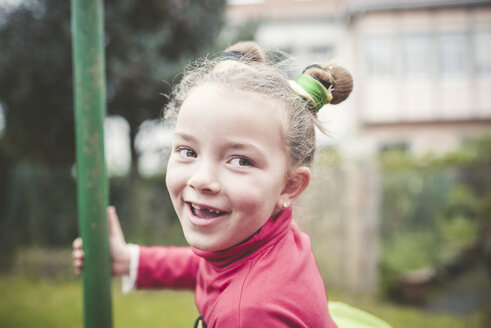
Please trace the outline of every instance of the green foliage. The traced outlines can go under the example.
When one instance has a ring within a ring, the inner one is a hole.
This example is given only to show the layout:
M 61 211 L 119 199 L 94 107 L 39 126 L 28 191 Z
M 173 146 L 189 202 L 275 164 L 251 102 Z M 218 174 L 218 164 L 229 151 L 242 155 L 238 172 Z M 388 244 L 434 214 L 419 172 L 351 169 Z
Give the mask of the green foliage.
M 76 188 L 75 181 L 66 167 L 49 167 L 32 165 L 26 162 L 18 162 L 11 171 L 6 185 L 9 197 L 4 215 L 0 221 L 0 245 L 16 246 L 29 244 L 33 245 L 58 245 L 65 244 L 77 234 L 76 207 L 75 196 Z
M 434 219 L 442 215 L 441 211 L 447 201 L 447 191 L 452 188 L 453 174 L 451 171 L 435 171 L 429 166 L 422 166 L 418 167 L 412 163 L 416 159 L 408 158 L 408 154 L 400 154 L 400 158 L 394 153 L 387 154 L 389 163 L 383 166 L 383 191 L 382 213 L 383 217 L 382 236 L 388 238 L 408 229 L 413 231 L 421 229 L 435 231 L 437 227 Z M 399 161 L 399 167 L 394 166 Z
M 155 244 L 164 245 L 184 245 L 185 241 L 180 223 L 171 203 L 169 195 L 164 183 L 166 177 L 159 177 L 143 179 L 139 179 L 133 183 L 126 177 L 111 179 L 110 203 L 116 207 L 127 242 L 138 243 L 149 245 Z
M 402 233 L 391 241 L 384 245 L 382 252 L 383 261 L 385 266 L 393 270 L 397 270 L 399 272 L 405 272 L 419 268 L 425 267 L 436 261 L 436 254 L 428 250 L 434 249 L 437 245 L 437 242 L 434 238 L 432 233 L 428 231 L 419 231 L 417 232 L 410 232 Z
M 2 47 L 0 54 L 0 101 L 4 106 L 6 126 L 0 144 L 0 150 L 12 158 L 55 163 L 73 163 L 74 145 L 72 98 L 71 52 L 70 29 L 70 2 L 48 1 L 44 2 L 26 1 L 17 8 L 7 12 L 4 8 L 0 7 L 0 12 L 3 22 L 0 26 L 0 43 Z
M 4 107 L 6 124 L 4 134 L 0 141 L 0 150 L 12 158 L 47 163 L 71 165 L 74 160 L 73 94 L 70 19 L 70 1 L 40 0 L 22 2 L 18 7 L 8 10 L 0 5 L 0 42 L 3 50 L 0 54 L 0 101 Z M 130 123 L 130 133 L 133 138 L 137 128 L 145 120 L 158 118 L 166 99 L 159 94 L 166 93 L 164 80 L 170 84 L 183 65 L 192 58 L 204 54 L 211 47 L 223 23 L 224 0 L 202 1 L 161 1 L 111 0 L 105 2 L 105 21 L 108 113 L 122 115 Z
M 422 157 L 417 157 L 405 152 L 391 151 L 381 154 L 380 159 L 382 170 L 382 260 L 383 271 L 382 280 L 386 287 L 390 288 L 391 283 L 395 282 L 394 277 L 408 271 L 424 268 L 437 268 L 455 259 L 467 248 L 485 243 L 483 232 L 489 228 L 491 190 L 488 188 L 491 183 L 491 162 L 489 154 L 491 153 L 491 136 L 485 136 L 480 138 L 469 140 L 458 151 L 442 156 L 427 155 Z
M 75 180 L 71 171 L 74 160 L 74 129 L 70 10 L 70 1 L 40 0 L 20 1 L 18 6 L 0 5 L 0 105 L 3 114 L 0 141 L 0 252 L 10 251 L 16 245 L 66 245 L 78 234 L 75 195 Z M 162 94 L 168 93 L 177 73 L 190 61 L 214 48 L 216 38 L 223 24 L 225 0 L 198 1 L 126 0 L 106 0 L 105 5 L 105 39 L 108 113 L 122 115 L 129 122 L 133 162 L 138 158 L 133 142 L 139 126 L 145 120 L 158 118 L 166 99 Z M 182 243 L 182 235 L 162 180 L 156 183 L 138 179 L 135 162 L 130 176 L 112 182 L 111 203 L 117 205 L 129 236 L 141 242 L 169 242 Z
M 441 231 L 440 229 L 442 243 L 446 247 L 440 250 L 440 255 L 443 262 L 448 262 L 455 258 L 465 249 L 470 247 L 475 242 L 478 235 L 478 228 L 476 224 L 463 216 L 456 216 L 458 217 L 453 217 L 445 221 L 441 224 Z
M 76 181 L 65 168 L 34 166 L 24 162 L 16 165 L 7 187 L 10 195 L 10 202 L 4 217 L 0 222 L 0 245 L 20 246 L 31 245 L 58 246 L 69 245 L 78 234 L 76 197 Z M 175 244 L 180 245 L 184 243 L 184 239 L 180 225 L 172 205 L 162 177 L 150 179 L 139 179 L 136 183 L 132 183 L 128 177 L 110 179 L 110 204 L 116 206 L 127 241 L 149 244 Z

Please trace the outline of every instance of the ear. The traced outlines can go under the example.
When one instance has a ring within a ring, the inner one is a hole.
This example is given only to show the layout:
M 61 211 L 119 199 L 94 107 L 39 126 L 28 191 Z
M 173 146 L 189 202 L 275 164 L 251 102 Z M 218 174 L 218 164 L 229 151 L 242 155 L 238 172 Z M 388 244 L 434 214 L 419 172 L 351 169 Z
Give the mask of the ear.
M 311 172 L 310 168 L 303 166 L 295 168 L 288 180 L 286 184 L 284 189 L 281 194 L 277 204 L 277 208 L 282 209 L 291 206 L 294 201 L 298 198 L 307 187 L 309 185 L 311 177 Z

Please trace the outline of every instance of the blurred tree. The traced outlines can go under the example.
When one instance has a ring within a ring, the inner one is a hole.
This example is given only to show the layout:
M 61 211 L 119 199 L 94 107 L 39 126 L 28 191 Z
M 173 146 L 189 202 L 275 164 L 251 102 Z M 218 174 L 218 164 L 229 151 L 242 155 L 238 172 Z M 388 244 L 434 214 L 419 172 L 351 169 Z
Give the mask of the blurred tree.
M 108 113 L 120 114 L 128 120 L 130 127 L 130 139 L 132 143 L 133 172 L 137 172 L 134 168 L 136 156 L 134 142 L 138 127 L 144 120 L 158 118 L 166 98 L 159 95 L 170 92 L 169 84 L 189 61 L 213 49 L 214 42 L 223 24 L 223 16 L 226 0 L 200 1 L 153 0 L 148 1 L 124 0 L 106 1 L 107 64 L 108 72 Z
M 491 277 L 491 182 L 491 134 L 466 140 L 459 149 L 441 156 L 429 154 L 422 157 L 417 157 L 407 152 L 395 151 L 387 151 L 381 154 L 380 159 L 383 186 L 381 207 L 382 223 L 381 263 L 382 269 L 380 280 L 385 291 L 392 292 L 399 286 L 401 276 L 411 271 L 431 268 L 435 273 L 435 280 L 440 284 L 446 279 L 452 278 L 454 274 L 475 269 L 476 264 L 485 267 Z
M 13 8 L 0 7 L 0 101 L 4 106 L 6 124 L 4 134 L 0 141 L 0 148 L 8 157 L 46 164 L 72 165 L 74 161 L 73 103 L 70 20 L 70 2 L 50 0 L 28 0 Z M 214 39 L 222 26 L 225 0 L 200 1 L 150 0 L 146 1 L 126 0 L 107 0 L 105 4 L 107 89 L 108 113 L 122 115 L 129 123 L 132 142 L 138 127 L 144 120 L 158 118 L 166 98 L 159 95 L 170 91 L 163 81 L 172 81 L 176 74 L 189 59 L 201 55 L 212 47 Z M 135 149 L 132 144 L 133 162 L 136 157 Z
M 5 124 L 0 135 L 0 246 L 8 240 L 18 242 L 65 243 L 76 234 L 75 205 L 75 186 L 70 176 L 70 169 L 75 160 L 70 8 L 70 1 L 42 0 L 24 0 L 15 5 L 0 4 L 0 106 L 3 110 Z M 224 22 L 225 0 L 192 1 L 188 0 L 104 0 L 105 18 L 107 96 L 108 114 L 120 114 L 129 122 L 132 158 L 128 200 L 138 199 L 132 193 L 137 193 L 140 188 L 135 188 L 136 166 L 135 136 L 140 125 L 144 120 L 158 118 L 167 99 L 162 94 L 168 93 L 175 76 L 192 59 L 214 50 L 214 42 Z M 135 217 L 139 209 L 131 209 L 128 217 Z

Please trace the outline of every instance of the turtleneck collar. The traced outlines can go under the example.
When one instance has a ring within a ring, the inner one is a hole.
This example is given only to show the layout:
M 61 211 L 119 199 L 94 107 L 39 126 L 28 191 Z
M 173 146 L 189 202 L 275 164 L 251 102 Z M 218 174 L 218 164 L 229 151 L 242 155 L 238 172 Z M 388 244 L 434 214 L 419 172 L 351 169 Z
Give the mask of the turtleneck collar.
M 276 214 L 272 215 L 266 222 L 258 232 L 244 242 L 227 249 L 219 251 L 204 251 L 191 247 L 194 253 L 216 267 L 221 268 L 225 267 L 239 260 L 242 262 L 260 253 L 255 251 L 257 251 L 267 245 L 272 246 L 285 235 L 292 220 L 292 209 L 290 207 Z

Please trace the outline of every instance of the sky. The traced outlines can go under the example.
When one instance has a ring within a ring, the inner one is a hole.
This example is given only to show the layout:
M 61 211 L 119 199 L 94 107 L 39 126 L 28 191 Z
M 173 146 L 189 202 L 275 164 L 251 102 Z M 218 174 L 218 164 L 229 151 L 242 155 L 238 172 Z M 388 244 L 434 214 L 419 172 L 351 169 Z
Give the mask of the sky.
M 0 0 L 0 5 L 5 5 L 3 4 L 11 5 L 15 5 L 20 3 L 24 0 Z
M 139 157 L 137 164 L 139 173 L 145 176 L 151 176 L 164 174 L 169 148 L 170 150 L 173 131 L 171 128 L 164 126 L 160 119 L 155 120 L 148 120 L 142 123 L 135 138 L 135 147 Z M 105 143 L 105 153 L 109 174 L 112 176 L 118 176 L 126 174 L 130 167 L 130 161 L 131 157 L 129 133 L 129 126 L 126 120 L 120 116 L 114 115 L 106 118 L 104 123 Z

